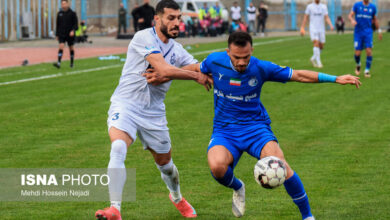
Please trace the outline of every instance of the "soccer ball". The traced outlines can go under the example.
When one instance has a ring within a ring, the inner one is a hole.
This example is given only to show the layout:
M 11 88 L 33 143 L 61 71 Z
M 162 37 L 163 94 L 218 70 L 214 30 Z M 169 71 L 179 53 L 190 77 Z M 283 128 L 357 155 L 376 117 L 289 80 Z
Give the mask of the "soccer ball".
M 275 188 L 283 184 L 287 175 L 287 171 L 283 161 L 278 158 L 274 156 L 271 156 L 263 158 L 256 163 L 254 170 L 254 175 L 256 182 L 262 186 L 263 187 L 269 189 Z

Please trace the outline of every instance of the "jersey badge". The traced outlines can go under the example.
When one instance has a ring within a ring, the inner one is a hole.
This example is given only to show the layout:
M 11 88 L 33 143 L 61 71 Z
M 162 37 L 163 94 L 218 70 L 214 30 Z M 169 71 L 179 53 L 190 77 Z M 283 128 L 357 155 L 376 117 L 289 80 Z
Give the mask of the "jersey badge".
M 171 66 L 172 65 L 174 65 L 176 61 L 176 57 L 175 53 L 173 53 L 170 59 Z
M 254 87 L 258 85 L 258 81 L 256 77 L 252 77 L 249 81 L 249 83 L 248 81 L 249 86 Z

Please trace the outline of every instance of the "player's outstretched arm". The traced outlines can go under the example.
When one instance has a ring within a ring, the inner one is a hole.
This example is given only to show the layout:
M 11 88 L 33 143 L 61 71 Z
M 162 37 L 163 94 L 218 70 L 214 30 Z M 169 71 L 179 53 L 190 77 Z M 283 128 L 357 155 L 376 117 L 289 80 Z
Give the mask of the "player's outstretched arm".
M 193 80 L 202 85 L 208 90 L 211 88 L 211 83 L 209 77 L 199 72 L 178 68 L 167 63 L 161 54 L 157 53 L 155 54 L 151 54 L 145 58 L 150 64 L 154 69 L 149 69 L 142 75 L 147 78 L 148 83 L 150 83 L 154 85 L 158 85 L 173 79 Z
M 349 84 L 354 85 L 355 85 L 358 89 L 361 84 L 358 77 L 350 75 L 344 75 L 338 76 L 330 75 L 323 73 L 316 72 L 307 70 L 294 70 L 291 79 L 291 81 L 293 81 L 305 83 L 323 83 L 327 82 L 332 83 L 337 83 L 343 85 Z
M 377 16 L 374 15 L 373 20 L 374 23 L 376 28 L 378 31 L 378 36 L 379 40 L 382 40 L 383 37 L 381 27 L 380 29 L 379 21 L 377 17 Z

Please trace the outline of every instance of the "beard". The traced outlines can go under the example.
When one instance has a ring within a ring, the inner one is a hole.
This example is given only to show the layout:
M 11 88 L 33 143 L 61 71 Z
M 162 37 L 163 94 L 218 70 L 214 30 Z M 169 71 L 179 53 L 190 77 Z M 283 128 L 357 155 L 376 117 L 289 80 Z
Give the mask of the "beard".
M 161 26 L 160 30 L 163 34 L 163 35 L 169 39 L 171 38 L 174 39 L 178 37 L 178 34 L 174 35 L 168 33 L 168 27 L 161 22 Z M 176 26 L 175 27 L 170 30 L 179 30 L 179 28 L 180 27 Z

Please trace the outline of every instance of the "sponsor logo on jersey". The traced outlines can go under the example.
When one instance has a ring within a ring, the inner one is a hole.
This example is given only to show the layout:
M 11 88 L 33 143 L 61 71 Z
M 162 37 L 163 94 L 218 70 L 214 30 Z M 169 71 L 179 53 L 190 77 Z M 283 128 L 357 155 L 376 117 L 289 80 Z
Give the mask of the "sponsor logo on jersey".
M 241 79 L 231 78 L 230 81 L 230 85 L 235 86 L 241 86 Z

